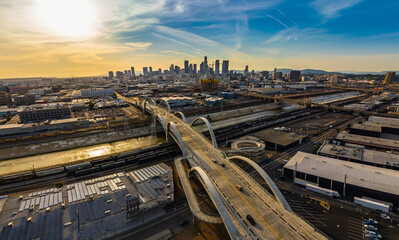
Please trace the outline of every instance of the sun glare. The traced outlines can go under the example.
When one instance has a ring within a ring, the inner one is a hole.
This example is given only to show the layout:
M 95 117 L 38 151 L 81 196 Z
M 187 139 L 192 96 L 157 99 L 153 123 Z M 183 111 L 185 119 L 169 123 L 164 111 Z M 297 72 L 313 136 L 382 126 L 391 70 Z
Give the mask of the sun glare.
M 39 21 L 39 24 L 44 28 L 43 30 L 49 34 L 66 37 L 79 38 L 92 36 L 96 34 L 96 23 L 98 19 L 96 7 L 92 0 L 35 0 L 35 12 Z

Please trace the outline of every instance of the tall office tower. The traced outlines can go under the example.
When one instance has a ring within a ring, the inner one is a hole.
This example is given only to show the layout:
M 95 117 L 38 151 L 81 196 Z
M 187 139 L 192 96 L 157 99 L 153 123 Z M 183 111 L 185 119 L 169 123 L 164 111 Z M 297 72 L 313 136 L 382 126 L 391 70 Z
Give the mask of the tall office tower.
M 229 74 L 229 61 L 227 60 L 223 60 L 222 65 L 222 74 L 227 75 Z
M 204 64 L 203 69 L 205 74 L 209 74 L 209 68 L 207 58 L 207 56 L 205 56 L 204 59 Z
M 200 71 L 199 71 L 202 75 L 204 72 L 204 63 L 203 61 L 200 65 Z
M 395 79 L 395 72 L 387 72 L 384 80 L 383 84 L 392 84 Z
M 131 77 L 132 76 L 131 71 L 132 70 L 128 70 L 128 72 L 127 72 L 129 77 Z
M 124 70 L 124 76 L 128 76 L 128 74 L 127 70 Z
M 172 63 L 169 70 L 171 74 L 172 73 L 174 72 L 174 65 Z
M 116 74 L 117 79 L 118 78 L 122 78 L 123 76 L 123 72 L 121 71 L 117 71 Z
M 296 70 L 292 70 L 294 71 L 290 71 L 288 78 L 291 81 L 300 81 L 301 76 L 301 72 Z
M 188 72 L 189 74 L 193 74 L 193 66 L 191 63 L 189 66 L 189 71 Z
M 162 73 L 162 69 L 160 67 L 158 70 L 158 74 L 161 74 Z
M 190 61 L 186 60 L 184 62 L 184 71 L 185 73 L 189 73 L 189 62 Z
M 220 65 L 219 60 L 216 60 L 215 63 L 215 75 L 219 75 L 220 74 L 219 67 Z
M 276 73 L 276 67 L 274 70 L 274 73 Z
M 197 64 L 194 64 L 193 67 L 193 73 L 196 74 L 197 72 Z
M 148 75 L 148 68 L 147 67 L 143 67 L 143 75 Z
M 244 72 L 244 76 L 248 76 L 249 75 L 248 64 L 245 68 Z
M 175 72 L 178 73 L 179 73 L 180 69 L 180 67 L 176 65 L 175 68 Z
M 131 67 L 131 70 L 132 76 L 135 76 L 135 72 L 134 67 Z
M 109 71 L 109 78 L 113 78 L 114 76 L 114 75 L 113 71 Z
M 153 70 L 152 72 L 152 67 L 150 65 L 149 69 L 149 73 L 152 74 Z
M 267 71 L 262 71 L 261 73 L 263 78 L 266 79 L 270 78 L 269 77 L 269 72 Z

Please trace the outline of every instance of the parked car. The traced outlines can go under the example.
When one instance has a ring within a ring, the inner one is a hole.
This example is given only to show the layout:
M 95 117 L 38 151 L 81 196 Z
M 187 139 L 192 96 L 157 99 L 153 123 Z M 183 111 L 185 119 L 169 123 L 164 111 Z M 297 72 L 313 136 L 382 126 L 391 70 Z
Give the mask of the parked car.
M 249 222 L 251 225 L 256 225 L 256 224 L 253 218 L 249 215 L 247 215 L 246 218 Z
M 390 216 L 389 216 L 385 213 L 381 213 L 381 217 L 384 219 L 389 220 L 391 219 Z

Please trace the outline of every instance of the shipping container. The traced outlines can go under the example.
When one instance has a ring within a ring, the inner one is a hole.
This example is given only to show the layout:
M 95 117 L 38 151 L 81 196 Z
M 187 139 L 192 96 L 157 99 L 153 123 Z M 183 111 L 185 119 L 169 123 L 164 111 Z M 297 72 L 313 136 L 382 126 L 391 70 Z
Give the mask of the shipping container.
M 368 208 L 382 211 L 383 212 L 389 212 L 389 210 L 390 206 L 387 204 L 385 204 L 378 202 L 367 199 L 362 198 L 354 197 L 354 203 L 355 203 Z

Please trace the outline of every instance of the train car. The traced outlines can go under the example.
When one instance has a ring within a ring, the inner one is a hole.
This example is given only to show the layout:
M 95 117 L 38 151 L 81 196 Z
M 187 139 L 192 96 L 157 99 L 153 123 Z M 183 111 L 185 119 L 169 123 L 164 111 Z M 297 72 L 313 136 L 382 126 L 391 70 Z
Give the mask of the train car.
M 45 169 L 36 171 L 35 175 L 37 176 L 35 177 L 42 177 L 46 176 L 53 175 L 65 172 L 65 168 L 62 166 L 63 167 L 58 167 Z
M 8 175 L 4 176 L 0 178 L 0 183 L 3 184 L 12 183 L 16 182 L 21 181 L 32 179 L 33 179 L 35 175 L 34 174 L 32 171 L 27 171 L 29 172 L 24 172 Z

